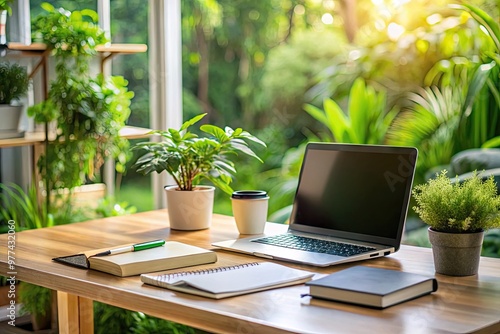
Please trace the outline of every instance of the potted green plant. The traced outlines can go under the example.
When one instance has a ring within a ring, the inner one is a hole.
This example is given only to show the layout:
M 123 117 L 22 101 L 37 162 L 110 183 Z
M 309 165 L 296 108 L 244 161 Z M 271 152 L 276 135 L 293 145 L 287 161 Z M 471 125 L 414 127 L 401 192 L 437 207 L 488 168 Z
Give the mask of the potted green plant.
M 55 301 L 55 291 L 39 286 L 24 282 L 20 282 L 19 287 L 19 299 L 21 304 L 22 302 L 21 314 L 30 314 L 32 326 L 34 331 L 50 330 L 50 325 L 52 313 L 52 305 Z
M 473 172 L 470 178 L 461 181 L 457 179 L 450 179 L 447 175 L 447 171 L 443 170 L 432 179 L 423 184 L 417 185 L 413 190 L 413 194 L 416 204 L 413 208 L 423 221 L 429 225 L 428 232 L 433 251 L 435 269 L 437 273 L 455 276 L 467 276 L 477 274 L 483 238 L 485 230 L 500 226 L 500 197 L 497 193 L 497 187 L 493 177 L 484 179 L 478 171 Z
M 26 68 L 16 63 L 2 62 L 0 64 L 0 118 L 2 121 L 0 124 L 0 138 L 9 138 L 22 136 L 23 132 L 18 131 L 19 121 L 22 113 L 23 107 L 18 101 L 18 99 L 26 95 L 29 85 L 29 79 Z
M 15 1 L 13 0 L 0 0 L 0 46 L 3 46 L 7 44 L 6 31 L 7 15 L 10 15 L 12 11 L 11 4 Z
M 128 82 L 123 76 L 92 76 L 90 64 L 96 52 L 96 46 L 108 42 L 105 33 L 97 24 L 98 16 L 95 11 L 87 9 L 71 12 L 61 8 L 56 9 L 50 3 L 42 3 L 45 12 L 33 20 L 33 34 L 47 45 L 51 51 L 55 62 L 55 79 L 51 82 L 47 99 L 29 108 L 28 115 L 33 117 L 36 123 L 44 124 L 47 133 L 49 122 L 55 126 L 55 140 L 46 141 L 45 152 L 38 161 L 40 173 L 44 180 L 47 193 L 52 194 L 58 193 L 69 194 L 64 200 L 70 201 L 72 190 L 88 181 L 95 179 L 95 171 L 99 170 L 106 158 L 115 158 L 117 170 L 122 171 L 129 156 L 128 141 L 120 136 L 120 130 L 124 127 L 130 113 L 130 106 L 134 93 L 128 90 Z
M 185 122 L 178 130 L 170 128 L 166 131 L 154 131 L 150 133 L 162 136 L 162 141 L 156 142 L 144 142 L 136 144 L 132 149 L 141 149 L 145 152 L 133 166 L 140 173 L 145 175 L 155 172 L 160 173 L 165 171 L 172 176 L 177 185 L 164 187 L 167 193 L 167 203 L 171 228 L 183 230 L 196 230 L 210 227 L 213 206 L 214 186 L 199 185 L 202 180 L 207 180 L 227 194 L 231 194 L 233 190 L 229 185 L 236 170 L 233 162 L 230 158 L 241 153 L 262 161 L 249 146 L 247 140 L 265 147 L 265 143 L 241 128 L 233 129 L 226 126 L 225 130 L 213 125 L 205 124 L 200 126 L 200 130 L 209 136 L 201 137 L 194 133 L 187 131 L 189 127 L 201 120 L 207 114 L 200 114 Z

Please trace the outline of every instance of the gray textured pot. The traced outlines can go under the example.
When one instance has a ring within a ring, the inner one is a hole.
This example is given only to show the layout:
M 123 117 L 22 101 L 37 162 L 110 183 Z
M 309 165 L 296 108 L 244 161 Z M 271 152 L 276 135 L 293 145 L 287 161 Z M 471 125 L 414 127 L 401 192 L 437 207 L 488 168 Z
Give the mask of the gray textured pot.
M 428 229 L 429 239 L 432 245 L 436 273 L 453 276 L 469 276 L 477 274 L 479 265 L 481 249 L 483 241 L 484 231 L 473 233 L 445 233 L 435 231 L 430 228 Z

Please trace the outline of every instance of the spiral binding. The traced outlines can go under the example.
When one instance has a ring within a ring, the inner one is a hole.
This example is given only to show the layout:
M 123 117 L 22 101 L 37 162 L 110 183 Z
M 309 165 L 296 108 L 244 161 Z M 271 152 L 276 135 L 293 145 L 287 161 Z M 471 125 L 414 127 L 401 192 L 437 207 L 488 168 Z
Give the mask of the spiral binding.
M 185 271 L 174 273 L 159 275 L 157 277 L 157 282 L 167 282 L 171 279 L 191 275 L 200 275 L 209 274 L 227 271 L 245 268 L 245 267 L 249 267 L 259 265 L 259 262 L 253 262 L 251 263 L 242 264 L 236 265 L 219 267 L 215 268 L 202 269 L 189 271 Z

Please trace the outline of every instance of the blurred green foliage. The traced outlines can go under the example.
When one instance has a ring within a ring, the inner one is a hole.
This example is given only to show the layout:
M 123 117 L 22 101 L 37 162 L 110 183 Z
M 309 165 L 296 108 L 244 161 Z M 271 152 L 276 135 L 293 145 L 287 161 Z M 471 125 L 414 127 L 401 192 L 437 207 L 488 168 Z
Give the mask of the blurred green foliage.
M 236 189 L 263 189 L 270 193 L 270 221 L 287 222 L 294 195 L 305 142 L 314 140 L 339 141 L 373 142 L 415 146 L 420 149 L 417 183 L 424 181 L 429 173 L 447 164 L 454 153 L 473 147 L 494 147 L 500 145 L 499 47 L 493 43 L 492 36 L 498 37 L 498 0 L 471 0 L 466 3 L 480 6 L 485 12 L 472 7 L 459 9 L 449 7 L 450 0 L 374 1 L 370 0 L 344 1 L 265 0 L 182 0 L 182 57 L 184 120 L 206 111 L 209 123 L 245 128 L 267 143 L 268 149 L 259 153 L 265 162 L 235 162 L 237 173 L 232 186 Z M 149 127 L 149 82 L 162 73 L 149 73 L 148 53 L 115 58 L 112 73 L 123 75 L 134 93 L 128 124 Z M 111 0 L 111 40 L 116 43 L 148 43 L 148 3 L 142 0 Z M 105 332 L 183 332 L 191 329 L 110 307 L 96 306 L 96 328 Z M 382 122 L 392 120 L 392 110 L 400 110 L 389 127 L 381 129 L 374 140 L 368 138 L 364 128 L 346 125 L 352 120 L 352 103 L 366 94 L 353 83 L 360 78 L 373 96 L 385 96 L 383 103 L 376 99 L 366 100 L 365 117 L 374 111 Z M 46 0 L 53 5 L 71 10 L 98 9 L 96 0 Z M 500 256 L 500 246 L 498 229 L 485 235 L 483 255 Z M 110 215 L 134 211 L 127 203 L 117 208 L 113 202 L 101 204 L 101 214 Z M 146 189 L 144 178 L 136 173 L 127 173 L 122 184 L 123 191 L 141 183 L 141 190 Z M 216 212 L 230 214 L 230 200 L 226 194 L 218 193 Z M 332 107 L 339 118 L 344 118 L 345 131 L 354 133 L 352 137 L 337 135 L 338 120 L 326 115 Z M 132 190 L 130 197 L 123 197 L 124 191 L 116 196 L 121 201 L 136 205 L 137 192 Z M 426 242 L 426 230 L 416 230 L 413 235 L 418 245 Z M 30 0 L 33 18 L 40 13 L 42 0 Z M 147 190 L 141 196 L 141 201 L 153 199 Z M 343 5 L 356 3 L 353 9 Z M 82 216 L 74 215 L 73 219 L 83 220 Z M 302 107 L 309 104 L 308 113 Z
M 299 153 L 304 142 L 314 140 L 352 141 L 348 138 L 337 139 L 332 132 L 334 122 L 325 130 L 325 122 L 308 114 L 302 107 L 306 104 L 321 110 L 326 100 L 349 119 L 349 104 L 362 96 L 352 92 L 355 79 L 363 78 L 367 88 L 386 96 L 384 106 L 372 106 L 385 115 L 392 111 L 400 110 L 386 132 L 380 131 L 378 142 L 402 145 L 414 145 L 420 149 L 417 183 L 424 181 L 428 173 L 448 163 L 451 155 L 465 148 L 496 145 L 495 139 L 498 134 L 497 95 L 494 90 L 498 73 L 496 67 L 486 68 L 495 58 L 495 48 L 490 38 L 467 11 L 449 7 L 456 1 L 444 0 L 385 1 L 357 0 L 355 8 L 348 8 L 340 1 L 271 0 L 267 1 L 239 0 L 186 0 L 182 3 L 183 83 L 184 120 L 202 112 L 208 112 L 207 121 L 216 125 L 244 126 L 268 144 L 268 149 L 262 153 L 264 164 L 236 163 L 237 176 L 233 183 L 235 189 L 251 188 L 268 190 L 271 195 L 270 214 L 279 216 L 293 200 L 294 184 L 299 173 L 289 166 L 300 166 L 301 157 Z M 112 71 L 124 75 L 135 95 L 131 108 L 130 124 L 148 127 L 149 71 L 147 53 L 115 58 Z M 138 0 L 112 0 L 112 42 L 148 43 L 147 20 L 148 6 Z M 498 21 L 498 3 L 487 0 L 473 0 L 466 3 L 479 6 L 489 14 L 493 21 Z M 85 8 L 96 9 L 95 1 L 47 1 L 73 10 Z M 225 194 L 219 194 L 215 211 L 230 214 L 230 202 Z M 143 183 L 138 173 L 126 173 L 122 189 Z M 30 1 L 33 8 L 37 7 L 37 1 Z M 278 221 L 287 220 L 284 213 Z
M 94 310 L 95 314 L 94 321 L 95 334 L 119 333 L 126 334 L 203 334 L 205 332 L 169 321 L 152 317 L 139 312 L 135 312 L 104 304 L 98 302 L 94 302 Z

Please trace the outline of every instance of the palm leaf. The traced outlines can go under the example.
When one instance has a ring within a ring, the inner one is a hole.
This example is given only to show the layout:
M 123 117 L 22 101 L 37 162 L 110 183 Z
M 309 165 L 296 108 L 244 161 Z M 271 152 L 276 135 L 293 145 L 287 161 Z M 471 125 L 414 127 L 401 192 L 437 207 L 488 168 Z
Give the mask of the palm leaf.
M 349 140 L 347 132 L 350 127 L 350 123 L 349 120 L 338 104 L 334 101 L 330 99 L 325 99 L 323 104 L 324 108 L 324 112 L 327 120 L 326 126 L 328 127 L 337 142 L 343 142 Z
M 492 70 L 496 65 L 495 61 L 490 63 L 481 65 L 475 72 L 468 87 L 469 87 L 465 100 L 462 113 L 463 117 L 467 117 L 471 114 L 473 107 L 474 102 L 479 93 L 483 88 Z
M 374 93 L 370 91 L 370 88 L 365 86 L 364 80 L 360 79 L 356 79 L 352 87 L 349 96 L 349 115 L 351 126 L 353 130 L 351 140 L 356 143 L 362 143 L 366 142 L 366 134 L 367 124 L 370 120 L 368 114 L 369 108 L 373 106 L 368 105 Z
M 473 18 L 487 30 L 494 43 L 496 47 L 498 52 L 500 52 L 500 28 L 498 23 L 489 15 L 484 11 L 477 7 L 476 6 L 465 3 L 461 5 L 452 5 L 452 8 L 461 9 L 465 10 L 470 13 Z

